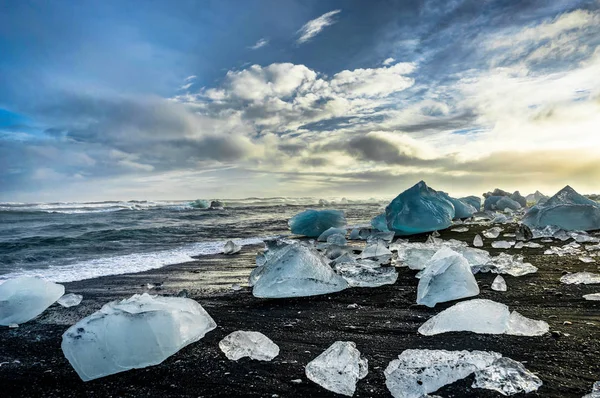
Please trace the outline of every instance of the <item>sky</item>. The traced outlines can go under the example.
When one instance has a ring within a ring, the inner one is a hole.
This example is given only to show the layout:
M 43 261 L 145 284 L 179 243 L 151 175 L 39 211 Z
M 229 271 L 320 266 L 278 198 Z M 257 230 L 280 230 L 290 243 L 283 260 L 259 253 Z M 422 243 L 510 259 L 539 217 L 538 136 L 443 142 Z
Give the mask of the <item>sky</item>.
M 59 1 L 0 0 L 0 201 L 59 201 L 157 199 L 236 198 L 255 196 L 390 197 L 422 180 L 453 195 L 481 194 L 496 187 L 525 194 L 538 190 L 551 195 L 568 183 L 581 193 L 600 193 L 600 0 L 376 0 L 239 0 L 199 1 L 119 0 L 63 2 Z

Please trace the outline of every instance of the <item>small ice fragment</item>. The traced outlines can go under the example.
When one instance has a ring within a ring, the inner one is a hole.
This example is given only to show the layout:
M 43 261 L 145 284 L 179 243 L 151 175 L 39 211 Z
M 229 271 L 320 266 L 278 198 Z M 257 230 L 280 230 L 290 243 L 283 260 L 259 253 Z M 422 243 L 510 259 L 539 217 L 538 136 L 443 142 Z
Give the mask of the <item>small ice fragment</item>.
M 330 228 L 326 230 L 318 236 L 317 241 L 320 242 L 327 242 L 330 236 L 340 234 L 345 238 L 347 231 L 345 228 L 341 228 L 331 227 Z
M 494 227 L 490 229 L 483 232 L 483 236 L 486 238 L 490 239 L 494 239 L 498 237 L 500 233 L 503 229 L 499 227 Z
M 594 293 L 592 294 L 588 294 L 583 296 L 584 299 L 592 301 L 600 301 L 600 293 Z
M 231 287 L 232 290 L 234 291 L 238 291 L 242 289 L 240 285 L 238 284 L 233 284 Z
M 157 286 L 151 283 L 147 283 L 146 286 L 147 289 L 150 290 L 155 288 Z
M 335 341 L 330 347 L 317 357 L 306 365 L 305 372 L 307 377 L 312 381 L 318 384 L 329 391 L 348 396 L 352 396 L 355 391 L 357 382 L 368 374 L 368 361 L 362 357 L 354 342 Z
M 478 247 L 482 247 L 483 245 L 483 241 L 482 237 L 478 234 L 477 234 L 474 239 L 473 242 L 473 246 Z
M 575 273 L 567 274 L 560 278 L 560 282 L 567 284 L 596 284 L 600 283 L 600 274 L 598 274 L 587 272 L 579 272 Z
M 477 271 L 486 272 L 490 271 L 499 274 L 508 274 L 512 276 L 520 276 L 537 272 L 538 269 L 530 263 L 523 263 L 523 256 L 515 256 L 504 253 L 500 253 L 499 256 L 494 257 L 486 264 L 484 266 L 478 267 Z
M 544 246 L 535 242 L 528 242 L 524 244 L 525 247 L 532 248 L 540 248 Z
M 0 325 L 5 326 L 12 324 L 22 324 L 38 316 L 63 295 L 65 290 L 63 285 L 57 284 L 40 278 L 30 277 L 19 277 L 14 279 L 10 279 L 0 285 Z
M 501 275 L 497 275 L 491 285 L 491 289 L 495 291 L 507 291 L 507 285 L 504 279 Z
M 84 296 L 76 294 L 70 293 L 64 295 L 60 298 L 59 298 L 57 302 L 64 307 L 71 307 L 76 306 L 80 304 Z
M 265 335 L 259 332 L 249 331 L 243 331 L 235 331 L 228 335 L 219 342 L 219 347 L 228 359 L 236 361 L 244 357 L 249 357 L 252 359 L 263 361 L 270 361 L 279 354 L 279 347 Z
M 504 357 L 495 360 L 492 364 L 484 369 L 481 369 L 475 372 L 475 381 L 472 386 L 474 388 L 482 388 L 497 391 L 504 395 L 508 396 L 520 393 L 528 393 L 537 390 L 543 383 L 537 376 L 526 369 L 521 363 L 509 358 Z
M 491 244 L 493 248 L 507 249 L 511 248 L 514 243 L 515 242 L 503 241 L 495 241 L 491 243 Z
M 464 227 L 459 227 L 451 229 L 452 233 L 453 232 L 463 233 L 469 231 L 469 229 L 470 228 L 462 226 Z
M 581 398 L 600 398 L 600 381 L 598 381 L 593 384 L 593 385 L 591 393 L 584 396 Z
M 327 244 L 332 245 L 338 246 L 342 247 L 347 245 L 347 242 L 344 235 L 342 234 L 332 234 L 327 237 Z
M 520 241 L 518 242 L 516 242 L 514 246 L 515 249 L 521 249 L 525 246 L 524 242 Z
M 587 256 L 583 256 L 579 257 L 579 260 L 584 263 L 592 263 L 596 262 L 594 258 Z
M 19 326 L 18 324 L 14 323 L 10 324 L 7 326 L 10 328 L 18 328 Z
M 234 242 L 230 240 L 224 245 L 223 252 L 225 254 L 234 254 L 240 252 L 242 248 L 242 246 L 237 244 Z
M 351 304 L 350 303 L 347 307 L 347 309 L 358 309 L 359 307 L 359 305 L 355 303 Z
M 549 332 L 549 325 L 545 321 L 539 320 L 535 320 L 525 317 L 516 311 L 513 311 L 510 315 L 508 326 L 506 334 L 510 335 L 523 336 L 540 336 Z
M 293 383 L 298 384 L 302 383 L 302 380 L 300 379 L 294 379 L 290 381 Z

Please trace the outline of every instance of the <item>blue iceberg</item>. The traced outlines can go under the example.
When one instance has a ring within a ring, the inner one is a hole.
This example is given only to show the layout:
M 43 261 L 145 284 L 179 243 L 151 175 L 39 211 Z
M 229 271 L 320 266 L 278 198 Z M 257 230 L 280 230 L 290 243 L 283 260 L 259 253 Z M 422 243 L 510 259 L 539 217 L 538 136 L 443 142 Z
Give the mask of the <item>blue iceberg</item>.
M 206 200 L 202 199 L 197 199 L 189 204 L 192 208 L 206 209 L 210 207 L 210 203 Z
M 444 229 L 452 225 L 452 220 L 455 215 L 455 210 L 453 204 L 447 199 L 445 195 L 428 187 L 424 181 L 419 182 L 396 197 L 386 208 L 386 215 L 387 225 L 390 230 L 396 232 L 397 235 L 410 235 Z
M 451 202 L 455 210 L 455 214 L 454 219 L 462 219 L 471 217 L 477 210 L 475 207 L 459 199 L 451 197 L 446 193 L 440 191 L 439 193 L 445 197 L 445 198 Z
M 371 219 L 371 223 L 372 227 L 379 231 L 384 232 L 390 232 L 387 225 L 386 215 L 387 214 L 383 213 Z
M 581 230 L 588 231 L 600 229 L 600 204 L 579 194 L 569 186 L 568 185 L 544 203 L 533 207 L 527 212 L 522 222 L 531 228 L 542 228 L 549 225 L 556 226 L 565 230 Z
M 478 211 L 481 209 L 481 198 L 476 196 L 471 195 L 466 197 L 460 198 L 461 201 L 471 205 L 472 206 Z
M 309 209 L 297 214 L 288 221 L 292 233 L 309 237 L 319 237 L 324 232 L 330 228 L 340 228 L 346 226 L 346 219 L 342 210 L 317 210 Z

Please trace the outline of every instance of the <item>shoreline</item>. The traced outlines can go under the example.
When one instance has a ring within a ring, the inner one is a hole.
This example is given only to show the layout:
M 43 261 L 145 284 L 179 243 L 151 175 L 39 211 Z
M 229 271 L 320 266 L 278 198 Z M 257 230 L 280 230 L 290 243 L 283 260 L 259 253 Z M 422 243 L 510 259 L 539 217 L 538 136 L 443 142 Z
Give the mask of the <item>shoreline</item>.
M 240 254 L 229 256 L 220 254 L 204 255 L 192 261 L 132 274 L 114 275 L 65 283 L 66 292 L 81 294 L 85 297 L 79 306 L 67 308 L 54 304 L 37 318 L 14 329 L 0 328 L 0 382 L 6 397 L 146 396 L 175 397 L 266 397 L 337 396 L 307 379 L 304 374 L 304 366 L 337 340 L 354 341 L 361 352 L 369 361 L 369 374 L 357 384 L 356 397 L 390 397 L 383 374 L 385 366 L 407 348 L 497 351 L 503 355 L 522 362 L 545 382 L 539 390 L 525 396 L 540 397 L 580 397 L 590 392 L 594 382 L 600 379 L 600 340 L 600 303 L 583 300 L 582 295 L 600 291 L 597 285 L 563 285 L 559 280 L 564 272 L 597 271 L 597 265 L 583 263 L 575 256 L 560 257 L 543 254 L 544 249 L 500 250 L 491 248 L 487 239 L 484 248 L 494 255 L 500 252 L 524 254 L 526 260 L 540 269 L 537 273 L 518 277 L 503 275 L 508 285 L 508 292 L 496 292 L 489 288 L 496 274 L 476 274 L 481 293 L 478 297 L 501 302 L 527 317 L 544 320 L 550 324 L 550 330 L 562 332 L 536 337 L 450 333 L 434 336 L 422 336 L 417 333 L 418 327 L 429 318 L 457 302 L 442 303 L 431 309 L 416 305 L 416 271 L 398 267 L 399 278 L 395 284 L 376 288 L 353 288 L 334 294 L 302 298 L 269 300 L 253 298 L 250 287 L 233 292 L 231 284 L 246 285 L 248 275 L 255 265 L 255 254 L 263 245 L 244 246 Z M 60 347 L 62 333 L 73 323 L 97 310 L 107 302 L 145 292 L 162 295 L 176 295 L 184 290 L 204 307 L 217 323 L 218 327 L 201 340 L 184 348 L 157 366 L 132 370 L 85 383 L 81 381 L 62 354 Z M 281 347 L 280 355 L 270 362 L 253 361 L 246 358 L 230 362 L 218 348 L 218 341 L 234 330 L 254 330 L 264 333 Z M 444 397 L 500 397 L 496 392 L 471 388 L 473 376 L 438 390 L 437 394 Z M 440 231 L 442 240 L 455 239 L 471 242 L 474 235 L 486 227 L 471 224 L 467 233 Z M 553 241 L 544 247 L 562 245 L 568 242 Z M 359 304 L 359 309 L 348 309 L 348 304 Z M 145 286 L 149 283 L 159 286 L 151 290 Z M 422 236 L 410 240 L 423 240 Z

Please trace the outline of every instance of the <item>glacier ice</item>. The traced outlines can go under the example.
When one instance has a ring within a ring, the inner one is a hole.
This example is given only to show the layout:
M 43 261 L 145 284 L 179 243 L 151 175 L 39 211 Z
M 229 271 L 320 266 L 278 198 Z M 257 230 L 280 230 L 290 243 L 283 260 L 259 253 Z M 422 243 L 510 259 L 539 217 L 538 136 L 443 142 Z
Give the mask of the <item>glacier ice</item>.
M 490 259 L 489 253 L 483 250 L 469 247 L 463 242 L 455 240 L 442 241 L 431 243 L 407 243 L 397 244 L 392 247 L 398 251 L 398 258 L 397 262 L 414 270 L 420 270 L 424 269 L 428 261 L 432 258 L 435 253 L 443 247 L 448 247 L 465 257 L 471 267 L 483 265 L 488 263 Z
M 479 294 L 479 288 L 471 270 L 468 260 L 462 255 L 454 251 L 448 247 L 442 247 L 428 262 L 419 281 L 417 292 L 417 303 L 430 307 L 434 307 L 437 303 L 449 301 L 462 298 L 474 296 Z
M 64 307 L 71 307 L 76 306 L 80 304 L 84 296 L 76 294 L 70 293 L 64 295 L 57 300 L 58 304 L 59 304 Z
M 493 227 L 483 232 L 483 236 L 486 238 L 490 239 L 494 239 L 498 238 L 499 234 L 503 231 L 503 229 L 499 227 Z
M 374 217 L 371 221 L 371 224 L 373 228 L 379 231 L 384 232 L 389 232 L 389 229 L 387 225 L 386 214 L 384 213 Z
M 63 285 L 57 284 L 40 278 L 30 277 L 17 277 L 19 278 L 9 279 L 0 285 L 0 325 L 5 326 L 13 324 L 22 324 L 38 316 L 63 295 L 65 290 Z
M 388 249 L 386 244 L 383 240 L 378 240 L 367 244 L 363 251 L 361 252 L 360 257 L 362 259 L 370 259 L 379 263 L 382 264 L 386 263 L 390 261 L 392 256 L 392 252 Z
M 508 396 L 520 393 L 527 393 L 535 391 L 543 384 L 540 378 L 526 369 L 523 364 L 519 362 L 506 357 L 496 359 L 489 367 L 475 371 L 475 381 L 471 387 L 493 390 L 498 392 L 503 395 Z
M 535 320 L 525 317 L 516 311 L 512 311 L 510 315 L 508 326 L 506 333 L 510 335 L 525 336 L 539 336 L 544 334 L 549 331 L 549 325 L 545 321 L 539 320 Z
M 460 198 L 460 200 L 472 206 L 478 211 L 481 209 L 481 198 L 476 196 L 471 195 L 466 197 Z
M 383 241 L 387 243 L 391 243 L 394 238 L 395 234 L 394 232 L 390 231 L 386 232 L 378 231 L 372 231 L 371 233 L 366 236 L 366 239 L 369 243 L 373 241 L 379 240 Z
M 477 210 L 476 208 L 468 203 L 462 201 L 462 200 L 451 197 L 446 193 L 438 190 L 438 193 L 450 202 L 451 202 L 455 210 L 454 219 L 463 219 L 471 217 Z
M 507 291 L 507 285 L 504 279 L 501 275 L 497 275 L 491 285 L 491 289 L 495 291 Z
M 566 186 L 543 204 L 537 205 L 531 208 L 525 215 L 522 222 L 532 228 L 542 228 L 548 226 L 554 226 L 568 231 L 575 230 L 587 231 L 600 229 L 600 204 L 579 194 L 570 186 Z
M 223 249 L 223 253 L 226 254 L 234 254 L 240 252 L 242 248 L 242 246 L 241 246 L 230 240 L 231 241 L 226 242 Z
M 279 355 L 279 347 L 270 339 L 262 333 L 253 331 L 245 331 L 239 330 L 231 333 L 224 338 L 219 343 L 219 347 L 228 359 L 236 361 L 244 357 L 250 357 L 251 359 L 263 361 L 270 361 Z
M 307 378 L 328 390 L 336 393 L 352 397 L 356 389 L 356 383 L 368 374 L 368 360 L 362 357 L 354 342 L 336 341 L 326 350 L 313 360 L 306 365 L 305 370 Z
M 206 209 L 210 207 L 210 203 L 206 200 L 202 199 L 197 199 L 189 204 L 192 208 Z
M 483 241 L 482 237 L 478 234 L 474 237 L 473 244 L 473 246 L 478 247 L 482 247 L 483 245 Z
M 517 277 L 537 272 L 538 268 L 532 265 L 533 264 L 523 262 L 523 256 L 517 255 L 513 256 L 506 253 L 500 253 L 497 257 L 492 257 L 488 263 L 482 266 L 473 267 L 473 273 L 484 272 L 491 272 L 499 274 L 506 274 Z
M 327 244 L 331 246 L 331 245 L 341 247 L 348 245 L 344 235 L 345 234 L 338 233 L 337 234 L 329 235 L 327 238 Z
M 526 202 L 534 203 L 535 204 L 542 203 L 548 200 L 550 198 L 538 191 L 535 192 L 535 193 L 527 195 L 526 198 Z
M 388 284 L 394 284 L 398 278 L 398 274 L 395 267 L 381 267 L 377 262 L 366 262 L 369 260 L 360 260 L 360 261 L 336 263 L 334 266 L 335 271 L 345 279 L 351 287 L 377 287 Z
M 591 393 L 584 396 L 581 398 L 600 398 L 600 381 L 598 381 L 593 384 Z
M 456 232 L 461 233 L 468 232 L 469 230 L 469 228 L 467 227 L 461 226 L 463 227 L 459 227 L 451 229 L 452 232 Z
M 514 241 L 495 241 L 491 243 L 491 246 L 494 248 L 504 249 L 508 249 L 512 247 L 515 243 Z
M 480 351 L 454 351 L 419 349 L 407 349 L 400 354 L 397 359 L 391 361 L 384 372 L 387 387 L 394 398 L 420 398 L 439 389 L 444 386 L 467 377 L 476 371 L 487 368 L 497 359 L 501 357 L 500 353 Z
M 515 191 L 511 196 L 510 194 L 510 199 L 511 199 L 516 202 L 521 206 L 519 207 L 526 207 L 527 205 L 527 199 L 523 196 L 521 195 L 519 191 Z
M 347 230 L 344 228 L 340 228 L 333 227 L 329 228 L 318 236 L 317 241 L 321 242 L 325 242 L 327 241 L 329 236 L 339 234 L 343 235 L 345 237 Z
M 312 249 L 298 243 L 294 243 L 277 250 L 277 254 L 267 259 L 266 263 L 261 267 L 256 268 L 251 275 L 250 283 L 253 287 L 253 293 L 254 297 L 267 298 L 299 297 L 326 294 L 341 291 L 348 287 L 347 282 L 340 276 L 336 274 L 328 264 L 328 259 Z
M 560 278 L 560 282 L 567 284 L 596 284 L 600 283 L 600 274 L 598 274 L 587 272 L 579 272 L 575 273 L 567 274 Z
M 107 303 L 98 311 L 71 326 L 63 335 L 61 347 L 65 356 L 84 382 L 135 368 L 142 368 L 158 364 L 184 347 L 203 338 L 206 333 L 216 328 L 216 323 L 198 302 L 187 298 L 151 296 L 146 293 L 123 300 Z
M 427 186 L 425 182 L 421 181 L 400 194 L 386 207 L 386 217 L 388 228 L 400 235 L 409 235 L 438 230 L 447 228 L 452 225 L 452 220 L 455 215 L 454 206 L 440 193 Z
M 309 209 L 297 214 L 288 221 L 292 233 L 309 237 L 317 237 L 330 228 L 343 228 L 346 224 L 346 219 L 342 210 L 317 210 Z

